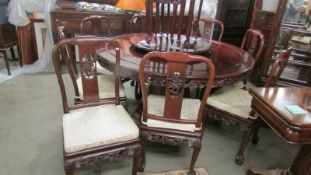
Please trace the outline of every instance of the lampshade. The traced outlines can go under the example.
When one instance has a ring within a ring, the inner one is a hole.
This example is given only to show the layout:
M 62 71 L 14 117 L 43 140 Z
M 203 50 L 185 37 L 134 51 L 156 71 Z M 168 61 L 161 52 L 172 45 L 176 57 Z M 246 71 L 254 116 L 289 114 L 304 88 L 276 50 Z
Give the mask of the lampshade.
M 145 10 L 145 0 L 119 0 L 117 4 L 116 3 L 116 7 L 120 8 L 124 10 L 128 10 L 137 11 Z

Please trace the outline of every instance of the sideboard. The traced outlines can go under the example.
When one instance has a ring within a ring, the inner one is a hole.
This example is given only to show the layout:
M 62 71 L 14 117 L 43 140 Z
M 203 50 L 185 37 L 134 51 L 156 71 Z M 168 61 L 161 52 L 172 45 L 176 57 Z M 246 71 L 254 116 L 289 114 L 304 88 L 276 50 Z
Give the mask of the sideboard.
M 56 10 L 51 11 L 51 23 L 54 42 L 57 42 L 57 26 L 65 26 L 67 30 L 71 33 L 79 33 L 80 29 L 79 26 L 82 19 L 91 15 L 103 15 L 107 17 L 111 20 L 112 35 L 124 34 L 129 32 L 130 27 L 129 27 L 132 14 L 115 13 L 107 12 L 95 12 L 83 11 L 79 11 L 74 8 L 74 2 L 68 2 L 66 3 L 59 3 L 57 4 L 59 8 L 55 9 Z

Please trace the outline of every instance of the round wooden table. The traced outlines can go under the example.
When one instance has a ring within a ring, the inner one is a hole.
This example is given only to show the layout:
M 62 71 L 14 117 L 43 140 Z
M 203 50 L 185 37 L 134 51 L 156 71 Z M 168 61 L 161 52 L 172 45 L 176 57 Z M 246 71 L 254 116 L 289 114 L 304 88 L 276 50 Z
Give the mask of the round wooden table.
M 254 59 L 251 54 L 233 45 L 217 41 L 212 41 L 210 50 L 208 52 L 200 54 L 212 60 L 215 66 L 216 73 L 215 78 L 215 86 L 221 86 L 224 84 L 230 84 L 246 77 L 254 65 Z M 129 41 L 130 37 L 137 36 L 143 37 L 146 35 L 143 33 L 134 33 L 128 34 L 121 35 L 114 37 L 118 42 L 120 46 L 121 53 L 121 57 L 120 66 L 121 67 L 120 74 L 121 78 L 128 78 L 132 80 L 138 80 L 138 71 L 140 62 L 143 57 L 147 52 L 143 50 L 137 48 L 133 46 Z M 102 66 L 106 68 L 111 71 L 114 69 L 115 61 L 115 52 L 113 48 L 106 47 L 101 49 L 97 52 L 99 57 L 98 60 Z M 194 64 L 189 70 L 187 78 L 192 79 L 208 79 L 207 73 L 205 65 L 201 64 Z

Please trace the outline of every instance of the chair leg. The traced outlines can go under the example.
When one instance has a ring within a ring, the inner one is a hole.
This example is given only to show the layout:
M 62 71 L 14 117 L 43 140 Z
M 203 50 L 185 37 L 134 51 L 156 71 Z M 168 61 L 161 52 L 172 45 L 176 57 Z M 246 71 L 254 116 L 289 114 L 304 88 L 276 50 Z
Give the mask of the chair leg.
M 6 52 L 6 50 L 2 50 L 1 52 L 3 53 L 5 63 L 8 73 L 8 75 L 11 75 L 9 64 L 8 58 Z
M 140 171 L 142 167 L 142 147 L 141 145 L 134 150 L 133 162 L 132 175 L 136 175 L 138 171 Z
M 194 171 L 196 161 L 198 157 L 199 153 L 201 149 L 201 144 L 198 145 L 194 146 L 193 148 L 193 152 L 191 160 L 190 167 L 188 174 L 189 175 L 196 175 L 195 169 Z
M 248 143 L 251 137 L 253 132 L 253 128 L 248 127 L 248 128 L 243 131 L 243 135 L 244 135 L 238 152 L 235 159 L 235 163 L 238 165 L 242 165 L 243 164 L 245 159 L 244 158 L 244 151 L 247 146 Z
M 74 169 L 70 166 L 66 167 L 65 168 L 65 174 L 68 175 L 74 175 L 73 170 Z
M 12 58 L 13 61 L 17 60 L 15 55 L 14 48 L 12 47 L 10 47 L 10 51 Z
M 100 175 L 101 173 L 101 162 L 99 161 L 97 161 L 95 165 L 95 173 L 96 175 Z
M 136 100 L 140 100 L 142 96 L 140 87 L 140 83 L 137 81 L 135 81 L 135 98 Z
M 257 126 L 254 130 L 254 134 L 253 134 L 251 142 L 256 145 L 258 144 L 259 140 L 258 134 L 260 129 L 260 126 Z
M 20 67 L 24 67 L 23 66 L 22 56 L 19 44 L 17 44 L 18 57 L 19 61 Z
M 141 142 L 142 144 L 141 154 L 140 161 L 140 166 L 138 170 L 140 172 L 144 172 L 146 159 L 146 154 L 145 152 L 146 148 L 145 150 L 146 146 L 146 141 L 143 137 Z

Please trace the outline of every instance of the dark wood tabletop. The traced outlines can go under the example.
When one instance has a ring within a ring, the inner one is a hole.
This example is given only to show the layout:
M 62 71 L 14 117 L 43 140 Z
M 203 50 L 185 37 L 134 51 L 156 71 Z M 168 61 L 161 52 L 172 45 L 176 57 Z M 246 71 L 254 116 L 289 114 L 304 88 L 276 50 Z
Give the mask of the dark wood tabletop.
M 215 79 L 217 83 L 215 84 L 231 83 L 241 79 L 245 77 L 252 69 L 254 65 L 254 58 L 250 54 L 235 46 L 225 43 L 216 41 L 212 41 L 210 51 L 200 54 L 211 59 L 215 66 L 216 72 Z M 120 76 L 124 78 L 129 78 L 134 80 L 138 80 L 138 70 L 140 62 L 142 58 L 147 52 L 143 50 L 137 48 L 133 46 L 129 41 L 130 38 L 138 36 L 143 36 L 146 34 L 140 33 L 134 33 L 128 34 L 121 35 L 114 37 L 118 42 L 120 46 L 121 54 L 121 67 Z M 99 61 L 101 65 L 112 71 L 115 63 L 115 51 L 107 47 L 99 50 L 97 54 L 99 55 Z M 206 68 L 203 64 L 194 64 L 189 71 L 187 78 L 192 79 L 208 79 Z
M 290 88 L 258 88 L 250 89 L 249 93 L 253 96 L 252 103 L 252 108 L 257 115 L 263 120 L 280 136 L 286 141 L 290 143 L 301 144 L 301 147 L 289 171 L 280 172 L 285 174 L 302 175 L 307 175 L 311 174 L 311 105 L 311 88 L 296 88 L 292 87 Z M 305 114 L 295 115 L 288 110 L 288 109 L 284 107 L 288 105 L 296 105 L 302 109 L 305 110 Z M 268 175 L 271 171 L 255 170 L 249 170 L 255 173 L 252 174 L 264 174 Z
M 311 113 L 309 110 L 311 106 L 311 88 L 257 88 L 253 89 L 250 89 L 250 93 L 253 97 L 252 104 L 253 109 L 260 114 L 261 118 L 269 124 L 271 128 L 275 130 L 278 134 L 288 142 L 292 143 L 305 144 L 311 144 Z M 288 105 L 296 105 L 307 111 L 307 113 L 302 115 L 293 115 L 284 107 Z

